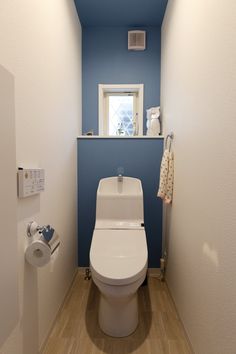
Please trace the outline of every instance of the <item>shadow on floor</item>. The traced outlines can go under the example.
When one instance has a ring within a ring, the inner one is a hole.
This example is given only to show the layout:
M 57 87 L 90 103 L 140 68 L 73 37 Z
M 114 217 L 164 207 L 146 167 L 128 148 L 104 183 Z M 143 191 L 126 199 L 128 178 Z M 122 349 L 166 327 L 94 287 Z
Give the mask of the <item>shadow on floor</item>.
M 152 319 L 151 305 L 149 291 L 148 286 L 141 286 L 138 291 L 139 319 L 139 323 L 137 328 L 135 332 L 127 337 L 121 338 L 116 338 L 105 335 L 101 330 L 98 323 L 98 310 L 100 293 L 95 284 L 92 281 L 89 293 L 86 309 L 86 326 L 87 332 L 91 340 L 98 349 L 103 353 L 111 354 L 115 353 L 119 353 L 126 354 L 131 353 L 141 345 L 145 340 L 148 335 L 149 331 L 151 327 Z

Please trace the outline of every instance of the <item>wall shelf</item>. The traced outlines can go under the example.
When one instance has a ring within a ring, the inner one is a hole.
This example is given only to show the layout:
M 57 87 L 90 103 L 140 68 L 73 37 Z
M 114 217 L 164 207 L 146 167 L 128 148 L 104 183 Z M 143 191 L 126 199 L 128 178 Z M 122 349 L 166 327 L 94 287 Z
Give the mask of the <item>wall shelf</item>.
M 76 138 L 78 139 L 164 139 L 164 137 L 163 135 L 157 136 L 101 136 L 95 135 L 89 136 L 85 135 L 81 135 Z

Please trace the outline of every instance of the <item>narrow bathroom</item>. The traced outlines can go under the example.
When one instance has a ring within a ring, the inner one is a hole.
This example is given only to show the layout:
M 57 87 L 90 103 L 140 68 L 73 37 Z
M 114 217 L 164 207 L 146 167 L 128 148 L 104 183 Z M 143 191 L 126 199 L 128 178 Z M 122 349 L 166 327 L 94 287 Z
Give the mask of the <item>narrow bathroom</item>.
M 1 161 L 0 214 L 1 245 L 0 250 L 0 354 L 236 354 L 236 286 L 234 270 L 236 266 L 236 142 L 235 137 L 236 85 L 236 2 L 232 0 L 222 3 L 211 0 L 49 0 L 0 0 L 0 7 L 0 157 Z

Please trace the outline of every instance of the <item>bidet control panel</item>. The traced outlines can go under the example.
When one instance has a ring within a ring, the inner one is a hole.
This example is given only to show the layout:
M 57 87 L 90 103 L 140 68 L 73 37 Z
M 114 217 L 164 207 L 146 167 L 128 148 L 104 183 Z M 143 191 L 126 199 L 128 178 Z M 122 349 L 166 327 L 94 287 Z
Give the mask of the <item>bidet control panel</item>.
M 36 168 L 38 169 L 29 169 L 19 168 L 18 171 L 18 196 L 19 198 L 23 198 L 31 196 L 39 193 L 44 190 L 45 186 L 45 173 L 44 169 Z

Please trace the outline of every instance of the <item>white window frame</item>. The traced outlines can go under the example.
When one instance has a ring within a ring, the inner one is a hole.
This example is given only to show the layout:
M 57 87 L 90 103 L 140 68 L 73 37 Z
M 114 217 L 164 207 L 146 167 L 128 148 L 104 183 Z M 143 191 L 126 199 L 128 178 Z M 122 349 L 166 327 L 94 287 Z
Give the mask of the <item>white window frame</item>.
M 138 136 L 143 136 L 143 98 L 144 84 L 98 84 L 98 102 L 99 108 L 98 106 L 99 120 L 99 136 L 108 136 L 107 129 L 106 115 L 105 112 L 107 111 L 106 107 L 107 101 L 106 96 L 107 98 L 107 93 L 121 93 L 128 92 L 137 94 L 137 105 L 138 119 L 138 123 L 139 127 Z

